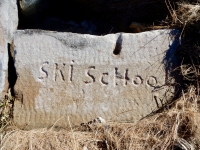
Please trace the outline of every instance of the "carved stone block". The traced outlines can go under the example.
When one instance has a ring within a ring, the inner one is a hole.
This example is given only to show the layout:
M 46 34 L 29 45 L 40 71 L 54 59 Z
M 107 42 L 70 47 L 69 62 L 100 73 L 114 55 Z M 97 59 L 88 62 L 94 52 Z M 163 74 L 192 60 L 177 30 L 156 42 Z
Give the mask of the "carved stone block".
M 102 36 L 97 36 L 69 33 L 62 33 L 32 30 L 26 30 L 22 31 L 17 31 L 14 40 L 15 65 L 18 77 L 15 87 L 15 91 L 18 96 L 14 106 L 14 123 L 22 128 L 48 127 L 55 124 L 55 126 L 64 127 L 71 125 L 76 125 L 93 119 L 99 117 L 112 121 L 129 121 L 136 122 L 161 106 L 166 101 L 161 101 L 165 95 L 166 90 L 170 88 L 166 83 L 168 74 L 166 62 L 170 60 L 176 61 L 174 53 L 177 43 L 172 33 L 178 33 L 170 30 L 160 30 L 135 34 L 121 33 Z

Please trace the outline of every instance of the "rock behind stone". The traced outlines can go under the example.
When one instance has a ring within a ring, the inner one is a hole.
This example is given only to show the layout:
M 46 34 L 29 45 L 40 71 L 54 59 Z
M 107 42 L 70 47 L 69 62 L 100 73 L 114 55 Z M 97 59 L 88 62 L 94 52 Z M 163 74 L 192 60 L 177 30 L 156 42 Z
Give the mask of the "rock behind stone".
M 84 33 L 96 35 L 100 35 L 104 34 L 122 32 L 129 32 L 128 29 L 132 22 L 148 23 L 151 25 L 156 24 L 157 21 L 161 22 L 168 14 L 168 10 L 166 4 L 164 0 L 67 0 L 69 1 L 63 0 L 33 0 L 29 1 L 25 0 L 20 0 L 21 7 L 23 16 L 27 16 L 25 18 L 20 20 L 20 29 L 38 29 L 51 30 L 80 33 Z M 96 27 L 96 31 L 89 32 L 88 29 L 81 30 L 76 28 L 76 26 L 69 26 L 70 22 L 74 22 L 76 24 L 80 27 L 83 22 L 90 22 Z M 171 3 L 179 1 L 177 0 L 170 0 Z
M 13 36 L 13 35 L 17 28 L 18 22 L 18 14 L 16 0 L 1 0 L 0 3 L 0 94 L 0 98 L 3 98 L 7 89 L 8 89 L 8 83 L 7 79 L 8 75 L 8 43 L 11 43 Z

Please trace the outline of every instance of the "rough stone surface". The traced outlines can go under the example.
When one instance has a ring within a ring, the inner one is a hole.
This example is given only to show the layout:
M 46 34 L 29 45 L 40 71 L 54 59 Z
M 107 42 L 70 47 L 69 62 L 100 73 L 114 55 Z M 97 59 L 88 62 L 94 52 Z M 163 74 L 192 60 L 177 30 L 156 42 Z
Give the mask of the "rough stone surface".
M 3 95 L 4 95 L 8 87 L 7 80 L 8 72 L 8 43 L 11 43 L 14 32 L 17 28 L 18 22 L 18 14 L 16 0 L 0 0 L 0 94 L 1 92 L 0 97 L 1 99 Z
M 11 42 L 11 41 L 13 37 L 13 35 L 17 28 L 18 22 L 18 18 L 17 1 L 15 0 L 1 0 L 0 3 L 0 26 L 2 29 L 3 34 L 2 36 L 8 41 L 6 42 Z
M 14 43 L 15 65 L 18 76 L 15 89 L 17 99 L 14 105 L 14 120 L 15 124 L 22 128 L 45 127 L 53 125 L 61 127 L 65 127 L 70 125 L 76 125 L 93 119 L 99 116 L 106 120 L 117 121 L 130 121 L 135 122 L 157 109 L 164 103 L 159 100 L 169 87 L 164 85 L 167 78 L 167 71 L 164 62 L 168 62 L 173 56 L 177 43 L 170 30 L 160 30 L 135 34 L 120 33 L 103 36 L 82 35 L 78 34 L 50 32 L 31 30 L 17 31 L 14 37 Z M 161 90 L 155 90 L 161 86 Z

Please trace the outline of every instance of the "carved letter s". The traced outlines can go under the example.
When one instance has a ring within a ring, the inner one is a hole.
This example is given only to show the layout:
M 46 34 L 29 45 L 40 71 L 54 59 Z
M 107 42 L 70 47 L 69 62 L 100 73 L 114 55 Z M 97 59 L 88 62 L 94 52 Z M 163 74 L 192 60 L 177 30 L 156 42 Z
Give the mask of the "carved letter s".
M 48 78 L 48 73 L 43 67 L 44 65 L 48 65 L 50 63 L 47 61 L 43 63 L 40 67 L 40 72 L 46 75 L 42 76 L 44 77 L 39 77 L 40 80 L 43 80 L 44 78 Z
M 93 69 L 95 69 L 95 66 L 91 66 L 88 68 L 87 75 L 87 76 L 91 78 L 92 81 L 84 81 L 85 83 L 86 84 L 95 82 L 95 77 L 94 76 L 90 74 L 90 70 Z

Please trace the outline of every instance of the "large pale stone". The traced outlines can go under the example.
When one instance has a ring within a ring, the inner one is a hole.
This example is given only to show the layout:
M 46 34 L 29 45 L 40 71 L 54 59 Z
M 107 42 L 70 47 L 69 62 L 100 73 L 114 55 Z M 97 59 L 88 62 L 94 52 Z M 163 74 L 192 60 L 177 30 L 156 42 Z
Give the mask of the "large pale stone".
M 18 14 L 16 0 L 0 0 L 0 99 L 2 98 L 6 91 L 8 87 L 7 80 L 8 72 L 7 74 L 8 68 L 8 43 L 11 43 L 14 31 L 17 29 L 18 21 Z
M 170 15 L 168 9 L 167 9 L 165 0 L 19 0 L 22 14 L 25 18 L 20 21 L 23 25 L 19 28 L 26 29 L 40 29 L 61 31 L 92 34 L 99 35 L 111 33 L 122 32 L 133 32 L 134 30 L 128 28 L 132 22 L 148 23 L 150 24 L 146 26 L 152 25 L 153 22 L 157 22 L 162 20 L 168 15 Z M 169 0 L 172 5 L 181 0 Z M 94 31 L 92 26 L 91 25 L 96 27 Z
M 170 30 L 161 30 L 136 34 L 131 34 L 121 33 L 102 36 L 82 35 L 70 33 L 64 33 L 27 30 L 23 31 L 17 31 L 14 40 L 15 65 L 18 76 L 17 82 L 15 88 L 17 99 L 14 106 L 14 123 L 22 128 L 42 127 L 49 126 L 56 124 L 56 126 L 65 127 L 69 125 L 76 125 L 93 119 L 99 116 L 107 120 L 116 121 L 130 121 L 135 122 L 144 117 L 161 106 L 160 99 L 168 88 L 165 84 L 167 73 L 166 67 L 163 62 L 167 62 L 174 57 L 174 48 L 177 43 L 174 41 L 174 37 L 170 34 Z M 162 87 L 162 90 L 155 92 L 157 87 Z
M 6 42 L 11 42 L 11 41 L 13 37 L 14 32 L 17 28 L 18 24 L 18 18 L 17 1 L 15 0 L 0 0 L 0 28 L 2 28 L 2 29 L 1 33 L 5 41 L 6 40 L 8 41 Z

